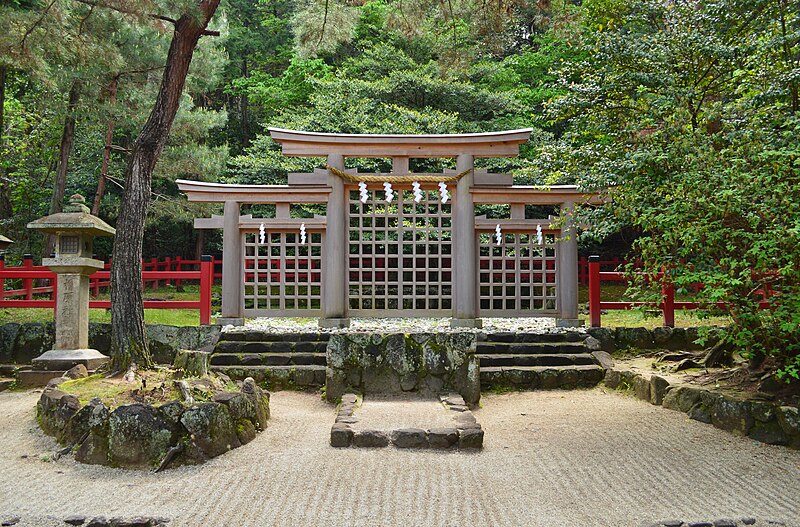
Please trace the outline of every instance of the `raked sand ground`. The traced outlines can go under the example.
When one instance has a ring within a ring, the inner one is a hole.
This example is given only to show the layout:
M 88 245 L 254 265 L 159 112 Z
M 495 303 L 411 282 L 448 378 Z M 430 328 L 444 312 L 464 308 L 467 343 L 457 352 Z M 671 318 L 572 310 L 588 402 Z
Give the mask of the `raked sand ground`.
M 800 525 L 800 451 L 757 443 L 688 419 L 685 415 L 598 388 L 590 391 L 560 391 L 485 395 L 476 416 L 486 431 L 485 449 L 479 453 L 356 449 L 336 450 L 326 444 L 335 409 L 313 394 L 283 392 L 273 393 L 271 426 L 250 444 L 197 467 L 183 467 L 158 474 L 81 465 L 68 458 L 52 462 L 44 460 L 56 445 L 37 430 L 33 417 L 38 393 L 0 393 L 0 516 L 65 517 L 71 514 L 117 516 L 169 516 L 174 526 L 545 526 L 632 526 L 667 518 L 693 520 L 748 516 Z

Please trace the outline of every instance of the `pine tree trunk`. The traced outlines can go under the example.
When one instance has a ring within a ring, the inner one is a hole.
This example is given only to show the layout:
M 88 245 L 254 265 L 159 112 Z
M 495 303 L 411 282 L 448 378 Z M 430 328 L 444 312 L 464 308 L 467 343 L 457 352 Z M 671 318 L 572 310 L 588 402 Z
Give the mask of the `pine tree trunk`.
M 77 81 L 74 81 L 70 88 L 68 99 L 67 111 L 64 123 L 60 145 L 59 162 L 54 185 L 54 189 L 49 213 L 54 214 L 62 211 L 66 186 L 69 159 L 73 148 L 75 136 L 75 127 L 76 121 L 75 112 L 79 98 L 79 86 Z M 54 252 L 55 246 L 55 236 L 51 234 L 47 238 L 44 248 L 43 257 L 47 257 Z
M 108 119 L 106 135 L 99 180 L 92 208 L 92 215 L 99 215 L 100 205 L 105 192 L 106 183 L 108 175 L 108 170 L 112 145 L 115 123 L 113 116 Z M 112 80 L 109 86 L 109 101 L 112 111 L 115 106 L 120 75 L 116 75 Z
M 151 368 L 153 364 L 146 337 L 144 322 L 141 267 L 144 227 L 149 200 L 153 170 L 166 142 L 177 111 L 194 51 L 199 40 L 218 6 L 220 0 L 200 0 L 196 16 L 185 14 L 175 24 L 175 30 L 167 58 L 161 85 L 152 111 L 133 147 L 126 172 L 126 182 L 117 223 L 117 232 L 114 244 L 111 278 L 112 324 L 112 358 L 114 367 L 118 370 L 125 370 L 134 362 L 139 369 Z
M 9 185 L 6 179 L 6 170 L 4 165 L 0 164 L 0 219 L 6 219 L 11 218 L 13 214 L 9 192 Z M 0 66 L 0 155 L 3 151 L 5 128 L 4 113 L 5 91 L 7 72 L 7 66 Z

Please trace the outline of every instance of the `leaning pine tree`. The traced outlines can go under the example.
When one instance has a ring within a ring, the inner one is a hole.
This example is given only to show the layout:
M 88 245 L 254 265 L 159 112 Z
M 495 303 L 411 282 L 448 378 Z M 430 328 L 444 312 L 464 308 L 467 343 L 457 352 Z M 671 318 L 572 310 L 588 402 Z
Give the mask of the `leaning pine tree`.
M 135 142 L 126 170 L 126 183 L 116 227 L 117 231 L 113 249 L 113 264 L 111 272 L 112 327 L 113 335 L 112 358 L 114 369 L 125 370 L 135 364 L 138 368 L 147 369 L 153 366 L 145 331 L 143 305 L 142 262 L 142 248 L 146 215 L 150 199 L 153 171 L 166 142 L 178 109 L 181 96 L 194 52 L 200 38 L 209 33 L 206 29 L 221 0 L 199 0 L 197 7 L 174 21 L 174 34 L 167 57 L 161 85 L 152 111 Z

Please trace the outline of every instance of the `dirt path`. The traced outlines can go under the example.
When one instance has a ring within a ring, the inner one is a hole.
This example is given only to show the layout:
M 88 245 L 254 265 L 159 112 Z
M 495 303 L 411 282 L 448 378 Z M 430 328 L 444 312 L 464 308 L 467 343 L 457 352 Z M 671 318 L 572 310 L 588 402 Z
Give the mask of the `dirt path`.
M 354 449 L 334 450 L 326 442 L 335 411 L 313 394 L 282 392 L 273 394 L 271 427 L 252 443 L 198 467 L 184 467 L 156 474 L 81 465 L 67 458 L 54 462 L 45 460 L 56 445 L 38 431 L 32 415 L 38 393 L 2 393 L 0 401 L 0 515 L 65 517 L 71 514 L 118 516 L 166 516 L 174 519 L 169 525 L 214 526 L 557 526 L 621 527 L 670 518 L 693 520 L 748 516 L 779 519 L 790 525 L 800 525 L 800 452 L 742 439 L 690 420 L 684 415 L 597 388 L 591 391 L 517 393 L 485 396 L 476 416 L 486 431 L 485 450 L 480 453 Z

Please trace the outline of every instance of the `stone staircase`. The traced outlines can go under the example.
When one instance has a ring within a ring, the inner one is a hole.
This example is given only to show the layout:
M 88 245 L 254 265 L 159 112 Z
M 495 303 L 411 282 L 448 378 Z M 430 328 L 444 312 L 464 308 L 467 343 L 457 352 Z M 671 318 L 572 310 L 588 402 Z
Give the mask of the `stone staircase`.
M 602 380 L 604 371 L 585 344 L 588 334 L 571 331 L 546 333 L 495 333 L 478 335 L 477 353 L 480 361 L 481 389 L 503 388 L 544 389 L 586 387 L 594 386 Z M 237 381 L 251 376 L 258 382 L 267 382 L 272 387 L 316 387 L 325 385 L 326 361 L 326 348 L 330 334 L 321 332 L 275 334 L 262 331 L 238 329 L 222 333 L 211 357 L 212 370 L 227 375 Z
M 589 387 L 596 385 L 603 379 L 604 371 L 586 345 L 585 340 L 589 335 L 581 332 L 568 332 L 536 333 L 496 333 L 479 335 L 477 350 L 480 362 L 481 389 L 515 388 L 524 389 L 543 389 Z
M 211 357 L 212 370 L 239 380 L 252 376 L 257 382 L 268 382 L 271 387 L 288 387 L 295 386 L 302 387 L 321 386 L 325 384 L 326 350 L 329 333 L 294 333 L 276 334 L 259 331 L 249 331 L 235 330 L 222 332 Z

